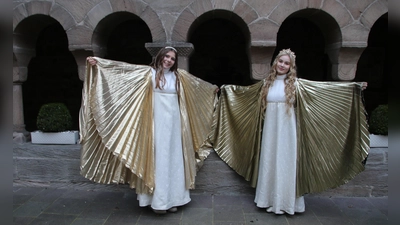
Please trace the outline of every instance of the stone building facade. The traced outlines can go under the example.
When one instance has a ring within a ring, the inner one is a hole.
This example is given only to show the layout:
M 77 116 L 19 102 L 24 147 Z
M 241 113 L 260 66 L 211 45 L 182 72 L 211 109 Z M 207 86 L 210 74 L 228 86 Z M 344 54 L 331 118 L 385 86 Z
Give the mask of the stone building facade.
M 66 85 L 76 82 L 74 88 L 66 88 L 72 100 L 64 100 L 70 103 L 75 119 L 80 104 L 81 86 L 84 79 L 86 66 L 85 58 L 92 55 L 135 63 L 139 63 L 144 48 L 149 57 L 154 56 L 159 48 L 168 45 L 175 47 L 179 53 L 179 67 L 190 71 L 202 71 L 195 68 L 202 59 L 194 53 L 213 45 L 211 54 L 222 54 L 240 43 L 240 55 L 246 56 L 239 62 L 245 62 L 246 74 L 248 82 L 237 80 L 238 84 L 260 80 L 265 77 L 272 61 L 278 50 L 289 47 L 296 52 L 299 66 L 305 64 L 302 74 L 313 74 L 313 62 L 319 62 L 314 67 L 325 74 L 320 80 L 332 80 L 343 81 L 364 80 L 369 82 L 369 87 L 377 85 L 376 90 L 385 89 L 385 48 L 382 44 L 374 45 L 375 42 L 385 43 L 387 27 L 388 1 L 384 0 L 229 0 L 43 0 L 13 0 L 13 116 L 14 132 L 28 134 L 34 127 L 28 129 L 28 123 L 33 124 L 38 107 L 46 101 L 51 101 L 52 93 L 41 90 L 52 86 L 51 77 L 40 77 L 40 74 L 47 74 L 46 69 L 58 74 L 60 72 L 68 74 L 69 78 L 58 78 L 56 82 Z M 128 46 L 140 55 L 135 62 L 121 47 L 114 56 L 112 48 L 123 44 L 130 39 L 135 39 Z M 65 42 L 65 51 L 73 60 L 69 61 L 62 57 L 52 57 L 54 52 L 62 52 L 54 49 L 57 44 L 52 42 Z M 230 26 L 234 27 L 230 38 L 224 38 L 214 46 L 213 40 L 219 40 L 224 34 L 217 31 Z M 125 39 L 121 38 L 126 30 L 133 30 Z M 375 100 L 375 105 L 384 103 L 385 99 Z M 230 51 L 225 62 L 233 58 Z M 222 49 L 218 47 L 228 45 L 231 40 L 232 45 Z M 138 42 L 142 47 L 131 47 Z M 53 62 L 60 66 L 52 68 Z M 200 42 L 205 38 L 212 41 Z M 220 28 L 216 27 L 218 23 L 222 24 Z M 232 82 L 228 79 L 220 82 Z M 35 60 L 41 63 L 35 64 Z

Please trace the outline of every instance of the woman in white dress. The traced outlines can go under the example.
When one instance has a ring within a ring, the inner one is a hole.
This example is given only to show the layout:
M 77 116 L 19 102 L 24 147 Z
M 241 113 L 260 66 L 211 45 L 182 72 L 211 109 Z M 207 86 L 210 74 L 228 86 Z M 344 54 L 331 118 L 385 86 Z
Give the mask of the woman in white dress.
M 257 206 L 261 208 L 266 208 L 267 212 L 272 212 L 276 214 L 282 214 L 286 212 L 290 214 L 305 212 L 304 196 L 296 197 L 296 163 L 297 157 L 296 134 L 296 121 L 294 109 L 295 95 L 295 86 L 297 76 L 295 64 L 295 54 L 288 49 L 284 49 L 276 57 L 271 67 L 271 71 L 267 77 L 265 83 L 262 93 L 262 105 L 265 110 L 265 117 L 261 145 L 260 162 L 255 199 Z
M 115 98 L 114 105 L 121 105 L 115 110 L 107 111 L 120 111 L 126 108 L 136 109 L 141 108 L 143 112 L 146 105 L 151 105 L 148 109 L 152 110 L 151 124 L 145 124 L 141 129 L 136 125 L 130 125 L 130 120 L 135 121 L 144 120 L 136 117 L 142 117 L 140 113 L 132 113 L 124 114 L 126 126 L 122 125 L 123 129 L 132 131 L 132 138 L 127 138 L 126 133 L 118 136 L 121 144 L 109 146 L 123 146 L 128 149 L 127 154 L 117 148 L 103 147 L 109 151 L 103 151 L 101 147 L 91 148 L 97 140 L 91 140 L 89 135 L 84 135 L 88 140 L 84 140 L 81 166 L 83 176 L 100 183 L 128 183 L 137 190 L 137 198 L 141 207 L 150 206 L 155 213 L 162 214 L 169 212 L 176 212 L 178 207 L 186 204 L 191 201 L 189 189 L 194 188 L 194 178 L 198 162 L 204 160 L 208 152 L 199 152 L 194 143 L 201 143 L 205 138 L 211 127 L 211 122 L 217 87 L 195 77 L 182 70 L 178 71 L 177 62 L 178 53 L 174 47 L 163 47 L 157 54 L 149 68 L 145 66 L 139 66 L 91 57 L 86 60 L 92 65 L 97 65 L 100 61 L 101 67 L 99 73 L 110 80 L 102 83 L 91 85 L 91 89 L 97 85 L 98 89 L 111 86 L 115 89 L 123 89 L 125 85 L 133 85 L 128 91 L 136 86 L 145 87 L 131 93 L 147 92 L 146 83 L 150 80 L 152 93 L 143 97 L 139 94 L 132 95 L 123 93 L 124 98 Z M 151 137 L 139 130 L 148 128 L 152 127 L 150 133 L 153 138 L 150 144 L 143 148 L 139 145 L 133 149 L 129 146 L 138 143 Z M 113 160 L 98 161 L 92 152 L 101 152 L 97 155 L 106 154 L 111 151 Z M 147 154 L 141 158 L 143 163 L 137 160 L 127 164 L 127 160 L 135 156 Z M 205 114 L 197 112 L 191 112 L 194 108 L 191 104 L 203 107 Z M 140 107 L 135 103 L 130 107 L 122 102 L 126 101 L 128 105 L 133 100 L 142 99 Z M 203 133 L 203 138 L 189 133 L 203 126 L 203 132 L 195 131 L 197 135 Z M 105 91 L 97 91 L 101 99 L 106 94 L 112 96 Z M 104 79 L 97 75 L 88 80 Z M 103 169 L 92 170 L 90 164 Z M 189 116 L 195 128 L 188 124 Z M 104 137 L 100 137 L 101 142 L 106 142 Z M 111 176 L 104 172 L 97 171 L 110 171 Z M 140 85 L 143 76 L 146 81 Z M 123 83 L 122 78 L 131 83 Z M 146 96 L 152 96 L 151 102 Z M 107 104 L 114 101 L 106 100 Z M 210 121 L 203 121 L 208 117 Z M 109 134 L 113 131 L 104 131 Z M 97 127 L 101 128 L 100 122 Z M 117 170 L 112 168 L 123 168 Z M 139 77 L 138 81 L 133 80 Z M 90 121 L 90 118 L 83 121 Z M 135 169 L 141 166 L 142 169 Z M 196 118 L 192 115 L 197 114 Z M 115 161 L 114 156 L 118 157 Z M 183 128 L 186 132 L 182 132 Z
M 368 129 L 360 92 L 366 87 L 367 83 L 337 82 L 323 82 L 313 81 L 297 78 L 295 55 L 290 49 L 282 49 L 274 60 L 269 73 L 265 79 L 250 86 L 226 85 L 221 86 L 221 93 L 214 118 L 214 131 L 209 136 L 207 144 L 213 146 L 217 154 L 233 169 L 245 178 L 256 191 L 254 201 L 257 207 L 266 209 L 269 213 L 294 215 L 305 211 L 304 194 L 321 192 L 328 189 L 337 187 L 347 182 L 364 170 L 363 162 L 368 154 L 369 146 Z
M 153 194 L 138 194 L 139 206 L 151 206 L 155 213 L 175 212 L 177 211 L 177 206 L 181 206 L 187 204 L 190 200 L 189 190 L 185 188 L 184 165 L 183 160 L 181 134 L 180 110 L 178 101 L 179 81 L 177 77 L 177 52 L 173 47 L 163 49 L 158 53 L 151 65 L 153 67 L 152 74 L 154 106 L 153 110 L 154 120 L 155 154 L 155 189 Z

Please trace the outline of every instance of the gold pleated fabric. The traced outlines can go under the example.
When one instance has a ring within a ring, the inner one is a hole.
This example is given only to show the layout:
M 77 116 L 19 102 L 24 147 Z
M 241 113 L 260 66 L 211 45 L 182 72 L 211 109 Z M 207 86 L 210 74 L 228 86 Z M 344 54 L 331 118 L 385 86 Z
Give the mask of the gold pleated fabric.
M 103 59 L 95 57 L 98 62 L 96 68 L 87 64 L 87 71 L 84 83 L 80 113 L 81 175 L 95 182 L 104 184 L 117 183 L 129 183 L 131 188 L 136 188 L 136 193 L 152 193 L 154 189 L 154 157 L 153 116 L 153 93 L 151 80 L 152 76 L 151 67 Z M 205 134 L 210 132 L 216 87 L 197 79 L 185 71 L 181 71 L 181 87 L 184 91 L 184 95 L 180 97 L 183 141 L 188 138 L 188 143 L 196 143 L 204 141 L 207 135 L 190 135 L 193 130 Z M 195 155 L 197 151 L 194 145 L 184 144 L 186 186 L 193 189 L 195 183 L 196 163 Z M 189 112 L 195 108 L 189 104 L 196 102 L 197 106 L 201 111 Z M 209 121 L 202 121 L 196 118 L 191 118 L 192 114 L 202 118 L 209 118 Z M 204 91 L 193 96 L 194 91 L 185 91 L 190 89 Z M 193 120 L 189 126 L 186 122 L 189 118 Z M 196 100 L 187 101 L 192 98 Z
M 361 83 L 347 82 L 319 82 L 299 79 L 296 91 L 297 93 L 297 107 L 296 111 L 297 117 L 298 157 L 297 184 L 297 196 L 307 193 L 314 193 L 337 187 L 347 182 L 365 169 L 362 163 L 368 155 L 369 149 L 369 134 L 365 111 L 362 101 Z
M 319 192 L 342 185 L 364 170 L 363 162 L 368 155 L 369 147 L 369 135 L 361 93 L 361 84 L 348 82 L 318 82 L 298 79 L 296 91 L 296 97 L 297 105 L 296 110 L 298 154 L 296 192 L 297 196 Z M 263 123 L 260 98 L 261 90 L 265 81 L 261 81 L 253 85 L 247 86 L 228 85 L 221 87 L 221 94 L 214 117 L 213 125 L 214 131 L 209 135 L 208 146 L 213 146 L 220 158 L 239 174 L 249 181 L 252 187 L 256 187 L 258 170 L 262 127 Z
M 214 109 L 217 101 L 217 96 L 216 92 L 217 86 L 213 85 L 194 76 L 182 69 L 178 69 L 179 77 L 181 83 L 180 88 L 179 102 L 181 115 L 182 137 L 182 143 L 184 151 L 185 174 L 186 184 L 188 189 L 192 189 L 195 188 L 195 179 L 196 173 L 203 164 L 203 162 L 210 153 L 210 149 L 200 149 L 201 145 L 206 141 L 208 133 L 210 133 Z
M 220 88 L 220 96 L 213 119 L 213 131 L 210 135 L 208 141 L 203 147 L 213 147 L 215 151 L 220 157 L 224 161 L 240 175 L 249 181 L 256 183 L 258 171 L 259 156 L 259 152 L 261 141 L 261 131 L 262 127 L 260 94 L 264 82 L 259 82 L 250 86 L 224 85 Z

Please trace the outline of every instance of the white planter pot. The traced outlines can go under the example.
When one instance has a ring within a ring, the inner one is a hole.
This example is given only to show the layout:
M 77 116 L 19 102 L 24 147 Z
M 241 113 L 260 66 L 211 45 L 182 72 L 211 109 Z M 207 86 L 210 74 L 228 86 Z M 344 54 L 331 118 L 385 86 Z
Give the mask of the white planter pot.
M 383 147 L 388 147 L 388 136 L 386 135 L 378 135 L 370 134 L 370 147 L 378 147 L 376 148 Z
M 35 132 L 31 132 L 31 142 L 34 144 L 77 144 L 79 139 L 79 132 L 77 131 L 54 132 L 49 132 L 33 131 Z

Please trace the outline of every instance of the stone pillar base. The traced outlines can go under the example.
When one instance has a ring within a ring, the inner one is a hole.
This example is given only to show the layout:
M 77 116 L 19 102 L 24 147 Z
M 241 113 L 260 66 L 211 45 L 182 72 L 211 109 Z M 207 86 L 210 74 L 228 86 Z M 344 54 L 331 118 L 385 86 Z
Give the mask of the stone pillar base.
M 29 142 L 31 139 L 30 132 L 26 131 L 25 129 L 25 125 L 14 125 L 13 128 L 13 142 L 20 143 Z

